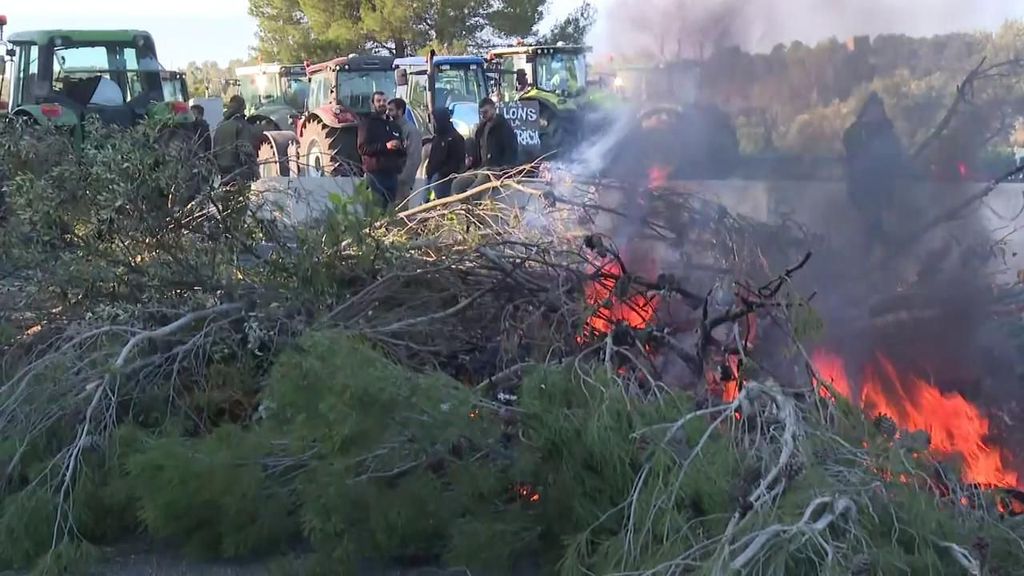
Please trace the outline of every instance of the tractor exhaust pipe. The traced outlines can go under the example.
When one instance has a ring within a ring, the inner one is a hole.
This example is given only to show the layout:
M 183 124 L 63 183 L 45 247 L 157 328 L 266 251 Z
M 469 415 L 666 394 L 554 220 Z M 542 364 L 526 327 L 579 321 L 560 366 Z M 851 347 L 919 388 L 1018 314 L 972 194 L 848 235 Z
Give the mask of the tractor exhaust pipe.
M 7 24 L 7 16 L 0 14 L 0 102 L 3 102 L 3 89 L 5 78 L 8 54 L 8 44 L 3 39 L 3 35 L 4 29 Z
M 436 83 L 436 78 L 434 66 L 434 60 L 437 52 L 432 48 L 429 52 L 427 58 L 427 89 L 426 94 L 428 114 L 428 118 L 432 119 L 434 110 L 435 102 L 434 100 Z

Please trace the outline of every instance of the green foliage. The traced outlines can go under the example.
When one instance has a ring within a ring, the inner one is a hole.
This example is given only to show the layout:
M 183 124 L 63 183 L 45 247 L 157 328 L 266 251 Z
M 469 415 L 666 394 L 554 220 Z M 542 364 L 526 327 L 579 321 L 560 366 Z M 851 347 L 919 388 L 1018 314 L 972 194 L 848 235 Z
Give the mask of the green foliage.
M 30 576 L 86 576 L 89 572 L 89 568 L 99 560 L 101 555 L 99 550 L 90 544 L 83 542 L 76 542 L 66 541 L 42 557 L 33 568 Z
M 479 47 L 494 37 L 530 36 L 541 19 L 546 0 L 500 0 L 483 6 L 470 0 L 448 0 L 444 2 L 411 4 L 400 0 L 379 0 L 372 2 L 355 0 L 250 0 L 249 12 L 258 22 L 259 52 L 265 59 L 298 62 L 307 59 L 322 61 L 341 54 L 383 49 L 397 56 L 413 55 L 427 45 L 442 46 L 466 45 Z
M 415 376 L 382 358 L 379 354 L 344 337 L 323 333 L 304 339 L 298 350 L 280 358 L 273 372 L 267 398 L 266 427 L 284 432 L 299 446 L 317 443 L 317 462 L 309 467 L 299 482 L 305 531 L 320 551 L 340 562 L 352 562 L 354 553 L 391 557 L 428 555 L 445 549 L 451 523 L 470 509 L 490 502 L 496 494 L 470 480 L 500 484 L 491 474 L 469 475 L 462 472 L 473 464 L 451 455 L 455 447 L 477 451 L 493 443 L 498 435 L 495 424 L 469 418 L 474 406 L 473 394 L 455 382 L 442 376 Z M 429 470 L 444 469 L 451 481 L 445 484 Z M 475 500 L 476 495 L 486 496 L 487 500 Z
M 154 536 L 182 542 L 188 552 L 201 556 L 236 557 L 256 552 L 267 553 L 279 549 L 296 534 L 297 526 L 290 513 L 291 505 L 288 495 L 274 486 L 264 474 L 260 460 L 267 455 L 268 447 L 262 436 L 247 433 L 235 426 L 224 426 L 199 442 L 175 437 L 154 440 L 127 459 L 126 466 L 130 478 L 131 492 L 137 499 L 140 519 L 147 531 Z
M 3 544 L 0 548 L 0 568 L 24 568 L 32 566 L 38 558 L 49 550 L 52 542 L 56 507 L 50 495 L 46 490 L 35 488 L 22 491 L 0 501 L 0 540 Z
M 561 42 L 571 45 L 584 43 L 588 34 L 595 23 L 597 14 L 595 7 L 588 1 L 583 1 L 562 20 L 558 22 L 546 33 L 537 39 L 539 44 L 554 44 Z

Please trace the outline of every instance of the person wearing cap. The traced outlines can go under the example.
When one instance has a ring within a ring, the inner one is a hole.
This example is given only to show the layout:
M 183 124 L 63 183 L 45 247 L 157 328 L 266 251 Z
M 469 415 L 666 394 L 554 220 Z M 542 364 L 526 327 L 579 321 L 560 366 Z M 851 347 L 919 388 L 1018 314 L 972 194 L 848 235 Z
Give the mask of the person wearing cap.
M 217 127 L 212 138 L 213 154 L 222 178 L 222 183 L 226 185 L 243 182 L 249 182 L 255 179 L 256 154 L 252 144 L 253 134 L 245 115 L 246 101 L 238 94 L 230 98 L 225 110 L 224 119 Z

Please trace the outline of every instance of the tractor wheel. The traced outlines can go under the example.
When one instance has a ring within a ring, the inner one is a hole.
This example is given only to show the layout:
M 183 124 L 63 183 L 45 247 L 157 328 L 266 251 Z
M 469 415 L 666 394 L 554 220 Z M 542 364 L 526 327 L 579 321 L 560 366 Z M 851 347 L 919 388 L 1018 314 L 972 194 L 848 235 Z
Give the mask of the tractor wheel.
M 300 143 L 298 139 L 295 139 L 290 142 L 287 149 L 287 160 L 289 167 L 289 174 L 292 176 L 297 177 L 306 175 L 302 166 L 300 150 Z
M 565 123 L 559 115 L 549 108 L 542 108 L 541 114 L 546 118 L 547 125 L 542 142 L 541 151 L 542 154 L 560 153 L 568 141 Z
M 308 176 L 319 177 L 330 177 L 336 175 L 340 165 L 339 158 L 338 131 L 328 127 L 320 122 L 313 122 L 307 126 L 300 141 L 300 163 L 302 167 L 301 173 Z
M 275 131 L 263 133 L 258 150 L 259 178 L 286 177 L 291 176 L 291 163 L 289 157 L 289 152 L 296 137 L 289 132 Z

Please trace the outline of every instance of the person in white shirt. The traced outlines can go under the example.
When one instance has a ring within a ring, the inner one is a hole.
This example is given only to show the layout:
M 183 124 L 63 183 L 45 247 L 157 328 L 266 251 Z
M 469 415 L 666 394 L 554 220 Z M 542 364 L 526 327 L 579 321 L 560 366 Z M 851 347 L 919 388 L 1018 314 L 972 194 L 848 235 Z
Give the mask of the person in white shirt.
M 90 105 L 113 106 L 119 106 L 124 105 L 125 101 L 123 92 L 116 82 L 102 75 L 89 103 Z

